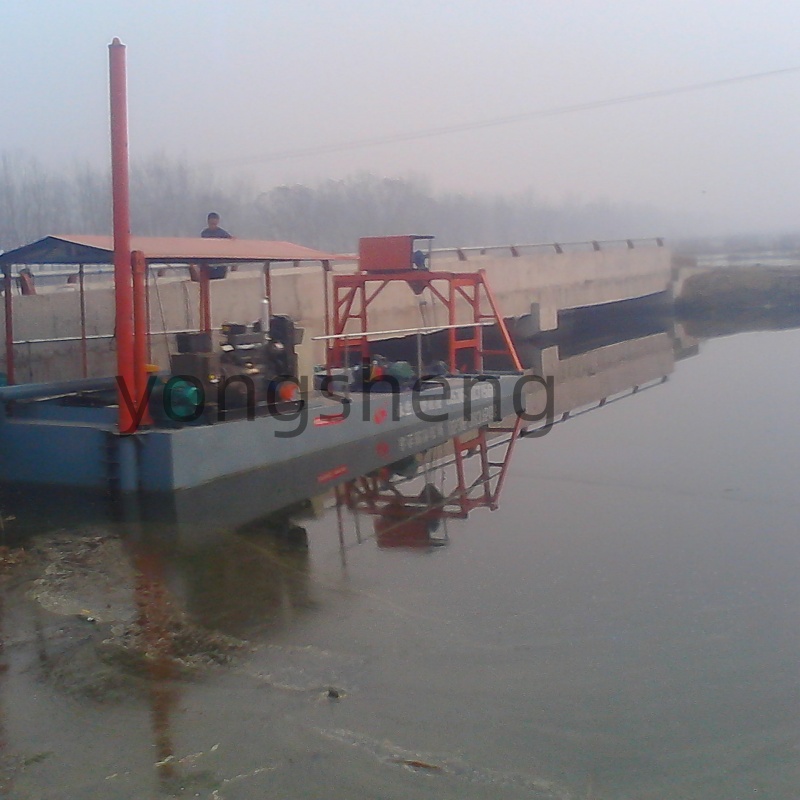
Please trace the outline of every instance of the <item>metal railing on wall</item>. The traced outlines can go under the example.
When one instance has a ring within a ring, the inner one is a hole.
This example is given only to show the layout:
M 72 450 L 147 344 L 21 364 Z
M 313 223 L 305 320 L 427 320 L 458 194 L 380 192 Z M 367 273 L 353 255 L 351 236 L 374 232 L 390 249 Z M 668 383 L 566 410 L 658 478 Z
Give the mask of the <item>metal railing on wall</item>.
M 603 252 L 611 250 L 642 249 L 665 246 L 665 241 L 663 237 L 636 238 L 538 243 L 436 248 L 432 250 L 432 258 L 455 256 L 460 261 L 467 261 L 483 257 L 505 257 L 514 258 L 538 253 Z M 56 265 L 41 265 L 33 268 L 32 273 L 36 282 L 43 287 L 77 287 L 77 273 L 73 270 L 60 268 Z M 113 276 L 113 267 L 103 265 L 85 270 L 84 275 L 87 283 L 92 284 L 102 283 Z M 172 264 L 164 265 L 152 264 L 151 269 L 160 273 L 163 278 L 169 273 L 182 278 L 188 276 L 189 266 Z M 261 265 L 252 264 L 253 270 L 247 269 L 252 265 L 242 264 L 237 267 L 244 273 L 261 269 Z
M 432 250 L 432 257 L 456 256 L 460 262 L 487 256 L 515 258 L 530 254 L 543 253 L 596 252 L 614 250 L 646 249 L 664 247 L 666 241 L 661 237 L 649 237 L 645 238 L 637 238 L 564 242 L 534 243 L 515 245 L 504 245 L 436 248 Z

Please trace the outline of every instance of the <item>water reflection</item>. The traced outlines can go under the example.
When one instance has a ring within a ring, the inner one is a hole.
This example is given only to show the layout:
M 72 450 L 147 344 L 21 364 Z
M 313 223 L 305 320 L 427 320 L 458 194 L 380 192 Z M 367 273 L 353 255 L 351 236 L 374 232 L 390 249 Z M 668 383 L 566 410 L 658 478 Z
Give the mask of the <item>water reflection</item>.
M 296 521 L 298 517 L 277 513 L 240 529 L 217 544 L 199 551 L 182 552 L 176 555 L 175 564 L 180 576 L 180 595 L 187 613 L 201 624 L 234 636 L 252 636 L 256 630 L 264 636 L 275 633 L 315 607 L 310 572 L 310 557 L 305 542 L 305 529 Z
M 456 797 L 506 794 L 511 797 L 622 796 L 623 772 L 642 779 L 655 757 L 636 762 L 634 719 L 653 741 L 679 742 L 679 719 L 666 711 L 670 731 L 658 733 L 658 698 L 647 692 L 654 673 L 665 694 L 680 695 L 693 669 L 681 625 L 693 612 L 685 587 L 703 597 L 703 583 L 672 539 L 691 549 L 690 535 L 665 530 L 647 540 L 638 537 L 642 518 L 657 526 L 678 503 L 573 488 L 558 494 L 558 472 L 538 465 L 538 457 L 556 463 L 555 443 L 526 440 L 523 423 L 513 421 L 449 438 L 443 436 L 381 437 L 296 463 L 166 498 L 151 498 L 134 513 L 104 517 L 99 500 L 91 527 L 78 508 L 68 523 L 64 505 L 46 511 L 41 501 L 5 505 L 9 530 L 63 528 L 31 552 L 30 574 L 6 585 L 0 691 L 11 773 L 5 794 L 100 797 L 185 796 L 222 797 L 300 796 L 327 787 L 328 796 Z M 698 353 L 698 342 L 676 325 L 629 336 L 565 337 L 527 348 L 528 364 L 556 378 L 555 408 L 559 421 L 630 404 L 650 386 L 655 397 L 680 360 Z M 593 535 L 617 500 L 636 519 L 621 530 Z M 579 497 L 590 493 L 595 503 L 589 523 L 575 512 Z M 673 573 L 661 576 L 649 561 L 653 552 L 672 561 Z M 726 640 L 690 641 L 696 649 L 730 647 L 730 631 Z M 703 613 L 720 614 L 717 596 L 704 600 Z M 656 597 L 654 611 L 640 598 Z
M 163 560 L 158 548 L 145 547 L 139 541 L 133 545 L 133 562 L 135 573 L 135 601 L 136 609 L 135 628 L 127 633 L 131 637 L 140 637 L 138 649 L 143 662 L 148 688 L 154 744 L 155 764 L 161 788 L 166 794 L 172 790 L 176 776 L 175 753 L 170 723 L 171 714 L 179 699 L 178 690 L 173 683 L 176 673 L 174 638 L 175 634 L 174 615 L 165 581 Z
M 449 543 L 447 523 L 451 518 L 465 519 L 477 508 L 496 509 L 515 444 L 523 429 L 523 419 L 515 418 L 507 423 L 483 427 L 463 436 L 454 437 L 447 444 L 395 462 L 353 481 L 349 481 L 336 491 L 337 508 L 345 506 L 355 519 L 357 542 L 364 540 L 357 522 L 363 514 L 373 517 L 374 534 L 378 546 L 384 548 L 407 548 L 429 552 Z M 345 542 L 342 530 L 342 515 L 337 514 L 341 541 Z M 454 487 L 446 486 L 449 470 L 454 476 Z

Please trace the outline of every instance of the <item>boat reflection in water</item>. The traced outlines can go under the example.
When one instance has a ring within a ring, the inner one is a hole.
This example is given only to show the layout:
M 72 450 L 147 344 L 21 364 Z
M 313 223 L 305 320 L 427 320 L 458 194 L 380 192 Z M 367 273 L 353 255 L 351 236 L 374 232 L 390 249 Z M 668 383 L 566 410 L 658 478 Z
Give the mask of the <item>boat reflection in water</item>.
M 355 522 L 357 541 L 363 541 L 359 520 L 364 515 L 372 516 L 375 537 L 379 548 L 404 547 L 426 551 L 449 543 L 447 520 L 455 518 L 464 519 L 476 508 L 496 509 L 506 472 L 517 440 L 523 429 L 522 418 L 514 418 L 506 424 L 489 425 L 452 439 L 448 443 L 401 460 L 352 481 L 348 481 L 336 490 L 337 511 L 344 507 L 352 514 Z M 344 541 L 341 513 L 338 513 L 340 540 Z M 448 484 L 448 477 L 452 478 L 452 489 Z

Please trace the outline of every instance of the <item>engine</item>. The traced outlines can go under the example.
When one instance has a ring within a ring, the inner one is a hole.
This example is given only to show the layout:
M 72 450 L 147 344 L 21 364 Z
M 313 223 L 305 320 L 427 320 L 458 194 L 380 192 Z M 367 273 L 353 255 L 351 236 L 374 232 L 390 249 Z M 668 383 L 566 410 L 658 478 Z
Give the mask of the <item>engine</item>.
M 151 409 L 155 418 L 161 421 L 209 422 L 253 416 L 284 407 L 298 400 L 296 345 L 301 344 L 302 332 L 287 315 L 275 315 L 270 318 L 268 331 L 259 320 L 251 325 L 227 323 L 222 326 L 220 343 L 215 350 L 211 333 L 181 333 L 176 336 L 177 353 L 170 356 L 170 377 L 161 382 L 160 389 L 151 396 Z

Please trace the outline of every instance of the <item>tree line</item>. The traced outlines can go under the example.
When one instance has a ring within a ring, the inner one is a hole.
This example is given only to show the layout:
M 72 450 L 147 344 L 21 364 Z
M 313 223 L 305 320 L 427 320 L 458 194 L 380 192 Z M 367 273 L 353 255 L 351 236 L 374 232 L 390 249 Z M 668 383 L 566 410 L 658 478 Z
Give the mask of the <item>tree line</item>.
M 669 235 L 677 231 L 678 221 L 647 206 L 614 204 L 606 201 L 550 203 L 531 192 L 503 195 L 437 192 L 420 176 L 384 177 L 362 172 L 338 180 L 326 179 L 311 185 L 286 185 L 263 189 L 247 178 L 221 178 L 209 167 L 157 154 L 131 164 L 132 231 L 139 235 L 198 236 L 209 210 L 221 213 L 224 227 L 240 238 L 285 240 L 333 252 L 353 252 L 360 236 L 400 233 L 435 234 L 437 246 L 473 246 Z M 111 230 L 111 199 L 109 172 L 85 164 L 61 171 L 47 169 L 37 158 L 21 153 L 0 153 L 0 250 L 7 250 L 53 233 L 108 234 Z

